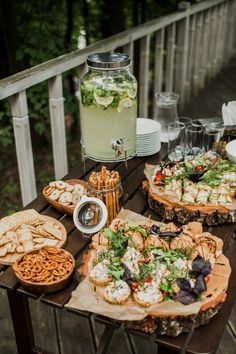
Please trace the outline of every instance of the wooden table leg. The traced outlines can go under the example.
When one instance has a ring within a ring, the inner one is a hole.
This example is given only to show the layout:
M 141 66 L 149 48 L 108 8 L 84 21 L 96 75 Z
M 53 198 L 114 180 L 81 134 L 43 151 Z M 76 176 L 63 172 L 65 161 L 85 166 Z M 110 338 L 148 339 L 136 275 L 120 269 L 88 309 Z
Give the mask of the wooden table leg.
M 19 354 L 32 354 L 34 345 L 34 340 L 32 324 L 30 310 L 28 300 L 25 296 L 20 295 L 15 292 L 7 292 L 8 298 L 11 314 L 14 330 L 17 347 Z
M 169 349 L 169 348 L 158 345 L 157 350 L 157 354 L 174 354 L 181 353 L 180 351 L 176 351 L 172 349 Z
M 103 334 L 96 352 L 96 354 L 104 354 L 108 351 L 108 347 L 113 335 L 113 333 L 115 329 L 115 327 L 107 326 L 106 327 L 104 330 Z

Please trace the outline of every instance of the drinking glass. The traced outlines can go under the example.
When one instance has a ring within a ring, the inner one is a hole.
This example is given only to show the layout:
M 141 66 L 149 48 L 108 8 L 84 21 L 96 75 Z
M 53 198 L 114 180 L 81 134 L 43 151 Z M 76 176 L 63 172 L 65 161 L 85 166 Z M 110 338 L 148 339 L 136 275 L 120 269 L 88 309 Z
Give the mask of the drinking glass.
M 187 117 L 177 117 L 177 121 L 182 123 L 185 124 L 185 128 L 186 127 L 192 124 L 192 122 L 191 118 Z
M 212 123 L 206 126 L 204 133 L 204 147 L 206 151 L 212 150 L 218 152 L 220 152 L 220 141 L 223 135 L 224 131 L 224 127 L 221 126 L 216 123 Z
M 203 137 L 203 129 L 202 127 L 192 126 L 193 125 L 186 127 L 186 131 L 185 150 L 185 160 L 188 160 L 194 158 L 197 154 L 201 154 L 204 152 Z
M 197 127 L 203 128 L 204 129 L 207 125 L 207 120 L 205 123 L 203 119 L 194 119 L 191 121 L 191 125 Z
M 223 137 L 224 133 L 225 127 L 223 122 L 211 122 L 213 123 L 209 123 L 206 128 L 208 128 L 212 130 L 216 130 L 220 132 L 221 138 Z
M 183 123 L 179 122 L 168 123 L 168 158 L 172 161 L 181 161 L 184 159 L 185 143 L 185 126 Z
M 155 93 L 156 109 L 154 120 L 158 121 L 161 125 L 161 141 L 164 142 L 168 142 L 168 124 L 176 121 L 177 117 L 177 103 L 179 95 L 175 93 L 167 92 L 163 92 L 159 93 Z

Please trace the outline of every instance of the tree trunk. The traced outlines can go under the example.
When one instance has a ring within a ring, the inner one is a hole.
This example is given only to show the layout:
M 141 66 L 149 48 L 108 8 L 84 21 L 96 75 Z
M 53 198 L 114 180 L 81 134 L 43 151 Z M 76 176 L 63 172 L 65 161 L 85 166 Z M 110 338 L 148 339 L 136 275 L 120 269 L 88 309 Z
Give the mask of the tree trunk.
M 87 45 L 91 44 L 90 43 L 90 38 L 89 21 L 89 16 L 88 5 L 87 0 L 83 0 L 83 9 L 82 13 L 83 11 L 84 26 L 86 42 Z
M 0 46 L 1 50 L 0 63 L 0 79 L 7 76 L 14 74 L 18 71 L 22 70 L 22 66 L 17 60 L 17 55 L 18 43 L 16 22 L 15 13 L 14 0 L 10 0 L 6 1 L 4 0 L 0 0 Z
M 64 44 L 65 48 L 66 48 L 70 49 L 71 41 L 72 41 L 73 27 L 73 19 L 74 21 L 73 14 L 73 0 L 67 0 L 66 4 L 67 22 L 67 26 L 64 40 Z
M 103 38 L 105 38 L 117 33 L 121 32 L 125 30 L 124 6 L 124 0 L 113 0 L 112 2 L 109 0 L 104 0 L 102 14 L 103 12 L 102 23 L 102 34 Z

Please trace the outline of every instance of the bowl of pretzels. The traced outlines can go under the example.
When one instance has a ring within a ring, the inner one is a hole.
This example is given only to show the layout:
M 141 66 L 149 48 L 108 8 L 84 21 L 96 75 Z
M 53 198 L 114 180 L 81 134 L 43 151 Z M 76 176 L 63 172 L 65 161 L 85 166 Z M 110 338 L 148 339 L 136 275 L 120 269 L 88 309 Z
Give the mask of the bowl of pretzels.
M 54 247 L 47 246 L 26 253 L 13 264 L 13 269 L 18 280 L 27 290 L 37 293 L 52 293 L 63 289 L 69 284 L 73 276 L 75 265 L 74 257 L 68 252 L 66 250 Z

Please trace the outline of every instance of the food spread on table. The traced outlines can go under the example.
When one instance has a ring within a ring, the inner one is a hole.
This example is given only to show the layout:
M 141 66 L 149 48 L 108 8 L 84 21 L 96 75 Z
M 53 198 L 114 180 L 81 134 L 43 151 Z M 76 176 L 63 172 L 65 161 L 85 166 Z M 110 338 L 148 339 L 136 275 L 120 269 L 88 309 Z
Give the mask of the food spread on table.
M 208 232 L 204 232 L 201 224 L 197 222 L 191 222 L 181 227 L 176 226 L 173 222 L 167 224 L 155 222 L 142 216 L 127 210 L 122 210 L 119 214 L 117 219 L 114 219 L 109 228 L 104 229 L 92 237 L 92 249 L 84 256 L 82 264 L 78 271 L 84 278 L 72 295 L 68 307 L 92 311 L 118 320 L 137 321 L 144 320 L 148 315 L 157 318 L 183 316 L 194 315 L 199 316 L 200 312 L 206 310 L 205 318 L 211 318 L 218 310 L 221 304 L 225 299 L 230 271 L 229 261 L 222 253 L 223 244 L 222 240 Z M 154 330 L 151 324 L 148 331 Z
M 43 246 L 55 246 L 60 247 L 65 241 L 66 235 L 66 231 L 63 225 L 58 221 L 50 217 L 42 215 L 33 209 L 17 212 L 0 220 L 0 263 L 13 263 L 19 256 L 26 252 L 40 248 Z
M 173 219 L 177 218 L 179 222 L 187 222 L 193 220 L 200 221 L 209 224 L 215 224 L 227 222 L 234 222 L 236 218 L 236 167 L 229 161 L 209 152 L 204 155 L 197 155 L 194 159 L 181 162 L 161 162 L 156 166 L 146 165 L 145 172 L 147 181 L 144 187 L 148 193 L 150 207 L 167 219 Z
M 89 174 L 86 194 L 103 200 L 108 210 L 108 222 L 106 227 L 92 237 L 91 249 L 83 257 L 84 264 L 79 268 L 79 272 L 84 278 L 72 295 L 68 307 L 97 312 L 117 320 L 136 321 L 131 325 L 147 332 L 153 332 L 157 327 L 157 319 L 161 317 L 160 333 L 176 335 L 185 330 L 186 322 L 191 315 L 198 319 L 191 322 L 194 328 L 206 322 L 217 313 L 225 298 L 231 269 L 227 258 L 222 254 L 223 244 L 222 240 L 208 232 L 203 231 L 202 223 L 196 221 L 186 222 L 180 227 L 171 222 L 167 223 L 156 222 L 129 211 L 120 210 L 119 200 L 122 193 L 119 173 L 115 171 L 108 171 L 104 165 L 100 171 Z M 17 261 L 13 267 L 17 277 L 25 285 L 30 285 L 29 290 L 35 291 L 32 286 L 39 286 L 38 292 L 45 292 L 40 286 L 49 285 L 48 292 L 56 291 L 51 285 L 58 282 L 63 282 L 73 271 L 75 261 L 62 250 L 55 249 L 54 246 L 61 247 L 65 239 L 64 226 L 54 219 L 40 214 L 32 209 L 16 213 L 0 220 L 0 258 L 9 264 Z M 154 186 L 154 192 L 158 191 L 157 195 L 163 195 L 180 208 L 184 206 L 203 208 L 214 208 L 234 210 L 236 183 L 236 169 L 231 163 L 215 155 L 207 154 L 203 156 L 197 156 L 192 160 L 178 163 L 162 162 L 156 166 L 147 166 L 145 171 L 150 185 Z M 76 204 L 85 192 L 85 184 L 53 181 L 44 190 L 49 198 L 67 206 L 73 203 L 73 195 Z M 165 325 L 165 320 L 173 319 L 174 328 Z M 14 255 L 13 259 L 4 259 L 9 255 Z M 197 220 L 195 214 L 193 220 Z

